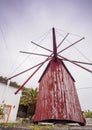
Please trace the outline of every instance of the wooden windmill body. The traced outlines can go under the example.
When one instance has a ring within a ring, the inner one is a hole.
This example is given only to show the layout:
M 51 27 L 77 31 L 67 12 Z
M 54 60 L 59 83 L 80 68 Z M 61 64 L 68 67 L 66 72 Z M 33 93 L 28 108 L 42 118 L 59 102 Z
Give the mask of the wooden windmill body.
M 40 122 L 44 121 L 49 122 L 55 122 L 67 123 L 71 122 L 74 123 L 78 123 L 81 125 L 85 125 L 85 120 L 83 116 L 79 101 L 77 93 L 75 86 L 75 81 L 74 79 L 68 70 L 63 61 L 68 61 L 73 64 L 91 73 L 92 73 L 92 70 L 90 70 L 81 65 L 81 64 L 92 65 L 92 63 L 81 62 L 81 61 L 70 60 L 60 55 L 59 54 L 77 43 L 84 39 L 84 37 L 82 38 L 58 52 L 57 53 L 57 49 L 63 42 L 67 37 L 69 34 L 68 32 L 66 36 L 65 36 L 58 46 L 56 44 L 55 30 L 56 29 L 52 28 L 53 40 L 53 51 L 50 50 L 36 43 L 32 42 L 30 43 L 32 43 L 39 47 L 48 51 L 50 51 L 51 54 L 50 55 L 46 55 L 34 53 L 26 52 L 21 51 L 21 53 L 31 54 L 40 56 L 44 56 L 47 57 L 44 61 L 34 66 L 15 75 L 7 79 L 9 80 L 26 72 L 36 67 L 36 69 L 21 86 L 15 93 L 16 94 L 19 92 L 32 77 L 43 65 L 45 62 L 49 61 L 49 62 L 39 81 L 39 92 L 37 100 L 36 109 L 34 118 L 34 122 Z
M 57 57 L 57 51 L 56 47 L 55 34 L 53 29 L 53 37 L 54 35 L 53 42 L 53 47 L 54 55 L 52 60 L 50 61 L 42 75 L 39 81 L 39 92 L 37 102 L 35 115 L 34 120 L 34 122 L 39 122 L 43 121 L 50 122 L 65 122 L 63 123 L 72 122 L 76 122 L 84 125 L 85 123 L 84 116 L 83 118 L 82 112 L 79 101 L 75 86 L 75 81 L 74 79 L 66 67 L 62 60 Z
M 35 115 L 34 120 L 34 122 L 39 122 L 43 121 L 50 122 L 75 122 L 85 124 L 85 121 L 83 117 L 82 112 L 79 101 L 75 86 L 74 80 L 73 78 L 65 66 L 63 62 L 59 59 L 58 58 L 56 63 L 54 60 L 50 61 L 50 62 L 47 67 L 44 73 L 39 81 L 39 92 L 37 102 Z

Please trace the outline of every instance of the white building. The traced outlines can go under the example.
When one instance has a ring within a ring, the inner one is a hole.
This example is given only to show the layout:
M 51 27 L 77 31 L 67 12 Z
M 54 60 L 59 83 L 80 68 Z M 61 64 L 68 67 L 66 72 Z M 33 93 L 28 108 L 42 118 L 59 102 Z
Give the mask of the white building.
M 7 85 L 5 81 L 1 82 L 0 80 L 0 104 L 4 104 L 3 105 L 5 104 L 4 111 L 4 117 L 3 121 L 6 122 L 15 122 L 16 120 L 17 113 L 18 111 L 19 103 L 22 91 L 19 91 L 18 94 L 15 95 L 15 93 L 18 88 L 14 87 L 14 85 L 10 84 L 10 86 Z

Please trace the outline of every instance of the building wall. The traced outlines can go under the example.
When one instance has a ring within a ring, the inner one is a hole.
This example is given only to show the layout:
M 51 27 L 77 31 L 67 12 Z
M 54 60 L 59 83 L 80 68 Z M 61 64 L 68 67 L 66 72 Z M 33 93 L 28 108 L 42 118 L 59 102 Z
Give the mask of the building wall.
M 10 122 L 15 122 L 16 120 L 17 113 L 19 105 L 20 98 L 21 94 L 21 90 L 17 95 L 14 94 L 17 89 L 18 88 L 15 88 L 11 86 L 9 86 L 9 87 L 2 83 L 0 83 L 0 104 L 4 103 L 2 104 L 4 104 L 12 106 L 11 107 L 11 109 L 9 118 L 8 120 L 8 115 L 7 114 L 5 116 L 5 120 L 4 118 L 5 122 L 7 121 Z M 6 112 L 7 110 L 6 108 L 5 110 L 5 114 L 6 113 L 8 112 Z

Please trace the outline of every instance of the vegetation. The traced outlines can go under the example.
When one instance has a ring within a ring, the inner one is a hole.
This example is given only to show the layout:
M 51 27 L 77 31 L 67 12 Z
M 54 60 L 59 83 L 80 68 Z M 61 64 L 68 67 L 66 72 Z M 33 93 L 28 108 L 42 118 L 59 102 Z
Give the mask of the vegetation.
M 21 110 L 18 112 L 18 116 L 21 117 L 20 115 L 22 115 L 22 117 L 27 118 L 25 117 L 33 116 L 33 115 L 35 111 L 36 104 L 38 92 L 38 90 L 36 87 L 35 89 L 31 88 L 26 88 L 24 87 L 22 91 L 22 96 L 20 100 L 20 102 L 19 106 L 20 104 L 19 109 L 21 105 L 21 108 L 23 108 L 23 110 Z M 6 77 L 0 76 L 0 83 L 2 83 L 6 85 L 7 85 L 8 79 Z M 19 86 L 21 85 L 19 85 L 15 82 L 10 82 L 10 86 L 17 88 L 21 87 Z M 2 111 L 3 112 L 1 108 L 1 105 L 0 108 L 0 113 L 2 113 L 3 116 L 3 114 Z
M 8 81 L 6 77 L 4 77 L 0 76 L 0 83 L 7 84 Z M 10 86 L 17 88 L 21 86 L 19 85 L 15 82 L 10 82 Z
M 34 116 L 36 106 L 38 91 L 38 90 L 36 87 L 35 89 L 31 88 L 24 88 L 22 92 L 22 97 L 21 97 L 19 106 L 18 115 L 16 116 L 23 118 L 30 118 L 31 121 L 33 114 Z
M 15 127 L 13 128 L 20 127 L 25 127 L 32 130 L 50 130 L 54 127 L 52 125 L 50 126 L 51 125 L 42 126 L 33 124 L 29 124 L 15 123 L 0 123 L 0 127 L 5 127 L 6 129 L 6 127 L 11 128 Z
M 0 115 L 2 115 L 3 117 L 4 113 L 4 108 L 1 104 L 0 107 Z
M 92 118 L 92 111 L 88 110 L 84 111 L 83 115 L 84 115 L 85 118 Z
M 22 96 L 20 100 L 20 105 L 28 106 L 34 104 L 36 104 L 38 92 L 38 89 L 36 87 L 35 89 L 31 88 L 24 88 L 22 94 Z

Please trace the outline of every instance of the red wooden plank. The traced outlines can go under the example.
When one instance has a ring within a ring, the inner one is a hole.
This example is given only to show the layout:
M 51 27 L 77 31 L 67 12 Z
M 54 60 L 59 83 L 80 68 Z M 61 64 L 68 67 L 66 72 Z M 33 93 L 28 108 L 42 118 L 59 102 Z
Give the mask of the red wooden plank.
M 59 60 L 56 62 L 53 60 L 52 60 L 47 68 L 45 73 L 41 79 L 39 83 L 39 92 L 36 109 L 34 120 L 34 122 L 45 121 L 51 121 L 49 120 L 56 121 L 62 121 L 73 122 L 77 122 L 83 124 L 85 124 L 85 121 L 83 116 L 82 113 L 78 97 L 74 82 L 70 75 L 67 71 L 64 65 L 61 60 Z

